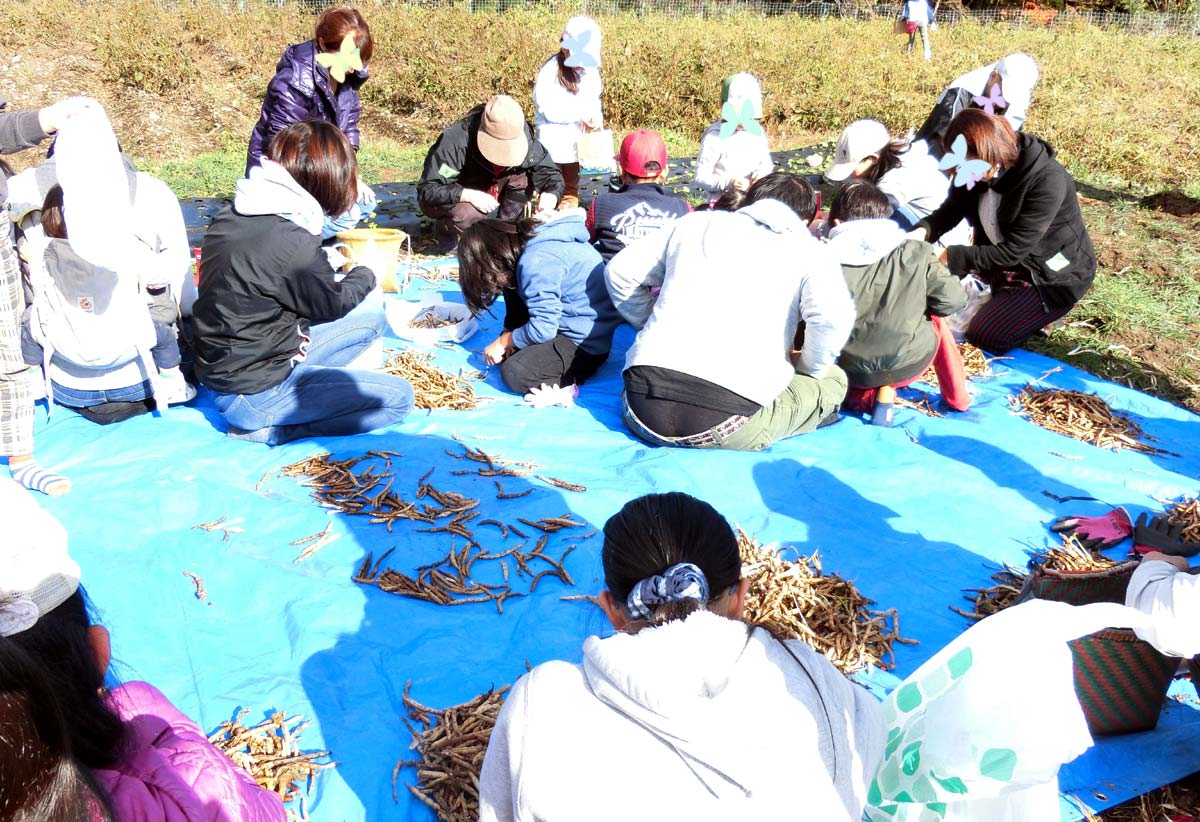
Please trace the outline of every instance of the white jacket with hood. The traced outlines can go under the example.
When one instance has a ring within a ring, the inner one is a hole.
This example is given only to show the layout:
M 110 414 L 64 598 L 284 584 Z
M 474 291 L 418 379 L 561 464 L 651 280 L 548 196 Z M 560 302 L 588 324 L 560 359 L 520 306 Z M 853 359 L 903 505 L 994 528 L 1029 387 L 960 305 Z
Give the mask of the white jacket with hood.
M 584 132 L 581 122 L 590 122 L 598 129 L 603 123 L 601 104 L 602 84 L 600 74 L 601 34 L 598 24 L 590 18 L 580 16 L 569 19 L 562 35 L 579 38 L 586 32 L 590 33 L 585 52 L 597 65 L 582 68 L 577 93 L 572 93 L 559 82 L 557 58 L 553 56 L 543 64 L 535 79 L 533 98 L 538 141 L 543 145 L 555 164 L 568 164 L 578 162 L 578 143 Z
M 667 368 L 711 382 L 765 407 L 784 391 L 797 372 L 820 378 L 827 376 L 853 329 L 857 313 L 840 268 L 789 205 L 766 198 L 733 212 L 707 211 L 685 215 L 668 228 L 630 244 L 609 261 L 606 272 L 609 293 L 620 315 L 640 331 L 627 354 L 626 367 L 651 366 Z M 807 324 L 799 362 L 794 367 L 789 357 L 800 320 Z M 656 301 L 652 295 L 652 288 L 662 286 Z
M 1179 571 L 1174 565 L 1163 561 L 1143 561 L 1135 571 L 1127 588 L 1125 605 L 1152 616 L 1152 627 L 1135 629 L 1135 633 L 1165 654 L 1187 657 L 1200 653 L 1200 576 Z
M 884 729 L 881 706 L 864 690 L 846 680 L 825 658 L 798 642 L 780 643 L 763 630 L 700 610 L 682 621 L 604 639 L 594 636 L 585 641 L 583 665 L 554 662 L 542 664 L 515 683 L 493 732 L 480 777 L 480 819 L 484 822 L 504 820 L 588 820 L 639 819 L 686 820 L 820 820 L 824 822 L 858 822 L 869 785 L 882 754 Z

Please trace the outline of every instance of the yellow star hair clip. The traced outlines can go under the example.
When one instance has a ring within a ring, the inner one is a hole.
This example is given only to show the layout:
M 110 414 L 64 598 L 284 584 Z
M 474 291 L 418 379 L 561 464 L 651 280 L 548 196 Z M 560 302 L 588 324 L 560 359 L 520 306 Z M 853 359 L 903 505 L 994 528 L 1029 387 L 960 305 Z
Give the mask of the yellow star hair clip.
M 319 53 L 315 58 L 318 63 L 326 68 L 334 80 L 339 83 L 344 83 L 347 71 L 360 72 L 364 67 L 360 55 L 360 51 L 355 42 L 354 33 L 348 33 L 344 38 L 338 52 L 328 53 Z

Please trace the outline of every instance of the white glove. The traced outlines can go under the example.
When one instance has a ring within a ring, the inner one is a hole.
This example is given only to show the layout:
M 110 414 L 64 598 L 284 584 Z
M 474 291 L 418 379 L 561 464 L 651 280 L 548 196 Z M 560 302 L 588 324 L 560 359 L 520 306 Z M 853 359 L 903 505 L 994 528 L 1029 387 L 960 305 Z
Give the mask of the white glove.
M 571 385 L 561 387 L 557 385 L 549 386 L 543 383 L 540 387 L 534 388 L 524 396 L 524 403 L 534 408 L 545 408 L 555 406 L 572 407 L 578 392 L 577 386 Z
M 469 188 L 465 188 L 459 198 L 461 202 L 467 202 L 483 214 L 487 214 L 499 208 L 499 202 L 495 197 L 484 191 Z
M 928 234 L 927 229 L 923 228 L 916 228 L 906 233 L 906 238 L 913 239 L 920 241 L 926 241 Z

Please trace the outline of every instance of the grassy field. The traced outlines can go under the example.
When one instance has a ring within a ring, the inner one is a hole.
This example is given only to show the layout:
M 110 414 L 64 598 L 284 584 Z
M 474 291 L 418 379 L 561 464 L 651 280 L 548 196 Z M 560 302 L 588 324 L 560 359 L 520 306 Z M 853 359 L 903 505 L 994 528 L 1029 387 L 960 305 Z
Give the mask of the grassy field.
M 1200 365 L 1194 345 L 1200 330 L 1200 48 L 1194 40 L 1132 36 L 1097 30 L 1019 30 L 960 23 L 935 32 L 933 64 L 904 56 L 888 22 L 742 17 L 714 19 L 619 16 L 603 17 L 605 112 L 615 131 L 648 125 L 666 134 L 672 156 L 693 156 L 701 130 L 717 116 L 719 79 L 735 71 L 753 69 L 765 86 L 765 123 L 775 149 L 832 140 L 846 123 L 860 117 L 878 117 L 899 133 L 920 123 L 939 91 L 956 75 L 1019 48 L 1035 54 L 1044 72 L 1026 128 L 1050 140 L 1080 183 L 1084 213 L 1102 260 L 1095 287 L 1051 337 L 1033 341 L 1030 347 L 1200 411 Z M 309 38 L 314 16 L 299 8 L 252 3 L 243 14 L 209 2 L 181 3 L 170 9 L 148 0 L 110 0 L 83 8 L 70 0 L 0 1 L 0 90 L 15 107 L 34 107 L 74 93 L 89 93 L 105 103 L 127 152 L 183 196 L 226 196 L 243 170 L 245 145 L 276 60 L 287 44 Z M 495 16 L 456 10 L 364 7 L 377 44 L 364 91 L 362 169 L 369 182 L 415 179 L 426 148 L 442 127 L 493 92 L 511 93 L 529 108 L 532 78 L 540 62 L 553 51 L 566 11 L 518 10 Z
M 667 136 L 672 156 L 694 155 L 699 134 L 718 116 L 718 88 L 724 75 L 751 69 L 761 78 L 765 92 L 765 123 L 774 148 L 783 149 L 830 140 L 852 119 L 875 116 L 898 134 L 921 123 L 937 94 L 955 76 L 1015 50 L 1030 51 L 1044 69 L 1026 129 L 1051 141 L 1080 184 L 1081 204 L 1101 262 L 1096 284 L 1059 329 L 1029 347 L 1106 377 L 1136 387 L 1200 412 L 1200 47 L 1195 39 L 1135 36 L 1089 29 L 1021 30 L 961 23 L 935 32 L 933 63 L 906 57 L 888 19 L 875 22 L 752 17 L 679 19 L 620 15 L 603 18 L 605 112 L 612 128 L 656 127 Z M 245 145 L 278 56 L 288 44 L 310 38 L 314 17 L 305 10 L 250 1 L 244 13 L 212 2 L 117 0 L 85 4 L 69 0 L 0 0 L 0 90 L 13 109 L 35 108 L 72 94 L 87 93 L 106 105 L 125 149 L 141 166 L 164 178 L 179 196 L 226 196 L 243 171 Z M 477 16 L 457 9 L 388 8 L 363 3 L 377 43 L 365 92 L 361 166 L 368 182 L 414 180 L 428 145 L 440 129 L 492 93 L 512 93 L 529 111 L 532 79 L 540 63 L 556 49 L 558 32 L 575 6 Z M 1194 781 L 1103 816 L 1109 820 L 1155 820 L 1170 802 L 1198 806 Z M 18 167 L 38 159 L 28 152 L 14 157 Z

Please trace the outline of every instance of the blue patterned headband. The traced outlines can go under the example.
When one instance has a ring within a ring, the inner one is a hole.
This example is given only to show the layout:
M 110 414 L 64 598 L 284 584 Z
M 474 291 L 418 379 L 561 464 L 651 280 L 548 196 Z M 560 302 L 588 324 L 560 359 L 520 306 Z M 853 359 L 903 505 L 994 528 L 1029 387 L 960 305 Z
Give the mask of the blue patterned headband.
M 651 620 L 655 609 L 661 605 L 686 599 L 697 599 L 702 605 L 707 603 L 709 598 L 709 586 L 703 571 L 693 563 L 679 563 L 667 569 L 662 575 L 654 575 L 642 580 L 633 587 L 626 600 L 627 609 L 633 618 L 639 620 Z

